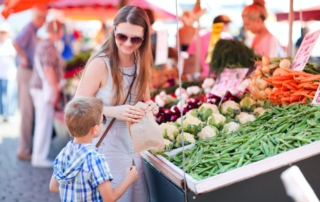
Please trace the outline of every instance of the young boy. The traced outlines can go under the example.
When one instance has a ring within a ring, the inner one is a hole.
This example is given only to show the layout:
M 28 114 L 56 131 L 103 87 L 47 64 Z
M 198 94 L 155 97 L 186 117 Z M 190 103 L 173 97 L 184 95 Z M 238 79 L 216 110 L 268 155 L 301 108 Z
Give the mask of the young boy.
M 70 134 L 75 139 L 68 143 L 64 149 L 60 153 L 55 160 L 53 165 L 54 171 L 50 183 L 50 191 L 55 192 L 60 192 L 61 201 L 65 202 L 70 201 L 74 202 L 81 201 L 116 201 L 125 191 L 131 184 L 137 180 L 138 174 L 134 166 L 128 168 L 125 179 L 120 185 L 113 189 L 111 185 L 112 176 L 104 156 L 97 152 L 97 148 L 92 144 L 92 140 L 101 134 L 104 124 L 106 124 L 106 117 L 102 114 L 103 104 L 100 99 L 92 97 L 76 97 L 68 103 L 65 109 L 65 119 L 68 130 Z

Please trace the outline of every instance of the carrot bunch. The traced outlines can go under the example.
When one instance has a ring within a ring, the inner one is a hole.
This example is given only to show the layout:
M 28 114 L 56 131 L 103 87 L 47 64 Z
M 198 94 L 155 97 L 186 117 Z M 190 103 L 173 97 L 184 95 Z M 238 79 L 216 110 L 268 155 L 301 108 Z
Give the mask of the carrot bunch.
M 285 72 L 282 75 L 274 76 L 267 78 L 262 78 L 269 83 L 274 87 L 269 95 L 270 101 L 277 104 L 289 104 L 299 102 L 305 104 L 307 103 L 307 99 L 311 99 L 313 98 L 320 83 L 320 75 L 316 75 L 310 74 L 304 72 L 294 71 L 290 69 L 284 69 Z

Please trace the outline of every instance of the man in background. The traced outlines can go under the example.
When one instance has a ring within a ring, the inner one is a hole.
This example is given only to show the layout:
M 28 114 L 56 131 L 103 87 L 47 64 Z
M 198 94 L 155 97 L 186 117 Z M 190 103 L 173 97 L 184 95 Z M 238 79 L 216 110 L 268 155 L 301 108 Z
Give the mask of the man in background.
M 14 41 L 13 44 L 17 52 L 18 58 L 18 66 L 17 77 L 18 87 L 19 107 L 21 115 L 20 137 L 17 154 L 17 157 L 22 160 L 31 160 L 32 144 L 32 136 L 34 125 L 34 108 L 30 93 L 29 92 L 29 82 L 31 78 L 33 69 L 34 59 L 34 53 L 37 41 L 37 35 L 36 37 L 37 30 L 46 22 L 47 8 L 38 6 L 33 8 L 33 12 L 32 21 L 26 25 Z

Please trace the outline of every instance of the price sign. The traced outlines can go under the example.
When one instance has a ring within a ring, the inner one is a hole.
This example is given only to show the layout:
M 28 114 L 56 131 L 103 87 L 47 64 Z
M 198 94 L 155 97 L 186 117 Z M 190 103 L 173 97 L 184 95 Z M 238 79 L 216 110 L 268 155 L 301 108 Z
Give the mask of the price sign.
M 312 33 L 306 34 L 300 47 L 295 57 L 293 62 L 292 63 L 292 67 L 291 65 L 292 70 L 301 71 L 304 69 L 305 65 L 308 61 L 309 58 L 311 54 L 311 52 L 320 34 L 320 30 L 317 31 Z
M 229 90 L 235 88 L 239 85 L 240 85 L 243 80 L 245 77 L 249 69 L 247 68 L 242 68 L 230 69 L 226 68 L 221 74 L 215 85 L 213 87 L 210 92 L 214 94 L 223 94 L 223 95 Z
M 319 105 L 320 103 L 320 84 L 313 99 L 312 104 L 317 105 Z

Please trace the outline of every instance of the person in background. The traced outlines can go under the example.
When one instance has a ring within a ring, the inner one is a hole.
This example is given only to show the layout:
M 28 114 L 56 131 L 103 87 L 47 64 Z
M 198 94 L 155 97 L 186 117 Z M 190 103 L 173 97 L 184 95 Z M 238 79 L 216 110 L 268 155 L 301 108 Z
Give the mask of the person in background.
M 73 53 L 72 46 L 72 42 L 74 41 L 74 37 L 73 33 L 70 34 L 67 28 L 67 25 L 64 25 L 64 34 L 62 38 L 63 44 L 63 49 L 61 54 L 63 58 L 63 59 L 67 61 L 72 59 L 74 55 Z
M 208 47 L 212 33 L 212 31 L 204 31 L 204 30 L 199 32 L 200 38 L 200 49 L 199 58 L 202 69 L 201 73 L 201 77 L 204 78 L 208 77 L 210 69 L 210 65 L 206 63 L 206 58 L 208 50 Z M 220 37 L 222 39 L 233 39 L 233 37 L 229 32 L 228 34 L 229 28 L 229 24 L 231 20 L 228 16 L 224 15 L 220 15 L 216 17 L 215 17 L 213 21 L 213 24 L 218 23 L 224 23 Z M 196 37 L 195 35 L 190 43 L 188 49 L 189 59 L 186 60 L 186 62 L 194 60 L 196 52 Z
M 183 25 L 179 30 L 179 34 L 181 47 L 181 51 L 187 51 L 190 43 L 195 34 L 196 30 L 193 26 L 193 20 L 190 20 L 191 16 L 190 11 L 185 11 L 182 16 L 181 19 L 182 23 L 183 21 Z
M 148 16 L 150 24 L 150 28 L 151 44 L 152 50 L 153 60 L 155 60 L 156 49 L 157 37 L 157 33 L 152 27 L 152 26 L 155 21 L 154 13 L 151 9 L 147 8 L 144 9 L 144 10 Z
M 267 11 L 265 7 L 265 3 L 264 0 L 253 0 L 253 4 L 246 6 L 242 12 L 242 17 L 245 29 L 252 32 L 255 35 L 252 41 L 251 48 L 254 49 L 255 53 L 261 56 L 265 55 L 271 57 L 277 57 L 280 45 L 276 37 L 269 32 L 264 22 L 267 17 Z
M 32 21 L 28 24 L 24 28 L 16 38 L 13 43 L 18 55 L 18 66 L 17 77 L 18 89 L 19 107 L 21 115 L 21 119 L 20 134 L 19 142 L 17 154 L 18 158 L 22 160 L 31 160 L 32 142 L 32 136 L 34 124 L 34 108 L 33 104 L 32 99 L 29 92 L 29 85 L 32 74 L 33 67 L 34 63 L 34 53 L 37 42 L 37 35 L 36 37 L 37 30 L 46 22 L 47 8 L 38 6 L 33 8 L 33 12 Z
M 117 201 L 121 196 L 132 183 L 136 181 L 138 177 L 138 173 L 135 166 L 128 167 L 126 171 L 126 177 L 119 186 L 112 188 L 111 183 L 113 179 L 107 162 L 103 154 L 98 153 L 97 149 L 92 143 L 93 138 L 98 137 L 102 131 L 103 127 L 106 123 L 106 118 L 103 112 L 103 100 L 93 97 L 77 97 L 69 102 L 65 109 L 65 120 L 69 133 L 75 139 L 68 143 L 64 149 L 63 149 L 56 158 L 53 165 L 54 170 L 49 187 L 51 192 L 60 192 L 61 201 L 67 202 L 86 201 L 102 202 L 103 201 Z
M 35 64 L 32 77 L 30 81 L 30 91 L 35 109 L 35 126 L 33 142 L 33 149 L 31 163 L 34 167 L 52 167 L 53 162 L 47 159 L 49 152 L 52 133 L 54 114 L 55 109 L 60 103 L 60 93 L 62 88 L 60 84 L 63 79 L 63 70 L 64 62 L 60 53 L 55 46 L 55 42 L 62 38 L 64 30 L 64 25 L 60 22 L 55 20 L 50 22 L 46 25 L 46 30 L 48 34 L 48 38 L 38 43 L 35 53 Z
M 101 143 L 99 147 L 99 152 L 105 155 L 108 162 L 114 178 L 112 182 L 113 187 L 117 186 L 124 180 L 127 167 L 131 166 L 133 161 L 139 174 L 138 180 L 130 186 L 118 202 L 129 202 L 133 201 L 142 202 L 149 202 L 149 197 L 147 184 L 140 153 L 135 151 L 126 122 L 139 122 L 145 114 L 141 109 L 134 106 L 138 101 L 144 100 L 148 106 L 145 113 L 151 112 L 155 115 L 159 110 L 157 106 L 150 98 L 150 93 L 149 89 L 151 77 L 152 57 L 150 33 L 150 25 L 148 17 L 146 13 L 142 8 L 135 6 L 125 6 L 119 10 L 113 21 L 114 28 L 112 33 L 98 52 L 91 57 L 87 63 L 76 93 L 75 97 L 82 96 L 94 96 L 102 99 L 104 103 L 104 108 L 103 112 L 110 123 L 113 118 L 117 118 L 114 123 Z M 92 143 L 96 144 L 101 139 L 102 133 L 99 138 L 95 138 Z M 106 130 L 107 126 L 105 126 L 103 132 Z M 131 85 L 131 92 L 128 94 Z
M 13 116 L 15 112 L 17 103 L 15 95 L 16 95 L 16 74 L 17 68 L 15 63 L 16 51 L 12 44 L 12 40 L 10 38 L 10 27 L 8 23 L 4 22 L 0 24 L 0 115 L 2 115 L 3 121 L 7 121 L 9 117 Z
M 303 40 L 305 36 L 309 31 L 307 27 L 303 27 L 305 28 L 301 28 L 301 35 L 298 40 L 297 40 L 295 44 L 296 52 L 297 52 L 302 43 Z

